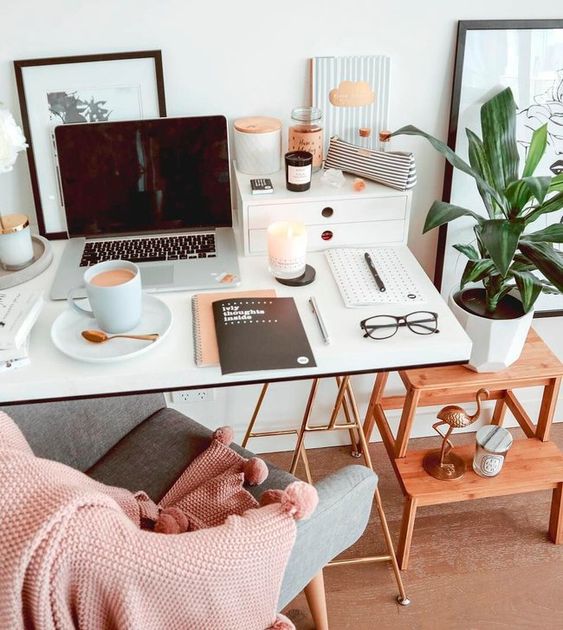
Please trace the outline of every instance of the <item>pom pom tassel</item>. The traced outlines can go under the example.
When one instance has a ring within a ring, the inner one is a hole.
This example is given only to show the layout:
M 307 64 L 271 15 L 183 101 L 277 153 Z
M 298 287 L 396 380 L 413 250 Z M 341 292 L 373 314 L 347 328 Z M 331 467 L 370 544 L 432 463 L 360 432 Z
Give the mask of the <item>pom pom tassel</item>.
M 154 527 L 154 532 L 165 534 L 179 534 L 187 532 L 189 528 L 189 519 L 178 507 L 170 507 L 162 510 L 159 515 Z
M 225 426 L 217 429 L 213 434 L 213 439 L 217 440 L 227 446 L 231 444 L 233 440 L 233 429 L 229 426 Z
M 246 483 L 252 486 L 255 486 L 263 483 L 268 476 L 268 468 L 264 461 L 256 457 L 246 460 L 243 466 L 244 477 Z
M 293 516 L 295 520 L 303 520 L 309 518 L 316 508 L 318 504 L 318 495 L 316 490 L 312 485 L 299 481 L 291 483 L 285 490 L 268 490 L 260 497 L 260 505 L 265 506 L 274 503 L 279 503 L 284 511 Z

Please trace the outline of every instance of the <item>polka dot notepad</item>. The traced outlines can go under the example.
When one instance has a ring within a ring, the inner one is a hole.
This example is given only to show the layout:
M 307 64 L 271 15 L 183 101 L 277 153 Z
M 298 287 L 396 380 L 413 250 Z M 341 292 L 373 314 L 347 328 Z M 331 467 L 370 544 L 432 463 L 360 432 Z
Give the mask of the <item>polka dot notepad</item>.
M 347 248 L 329 249 L 324 252 L 343 299 L 345 306 L 349 308 L 358 307 L 381 303 L 408 304 L 425 302 L 422 293 L 410 275 L 397 250 L 391 247 L 373 247 L 369 248 Z M 380 291 L 370 270 L 365 259 L 366 252 L 370 255 L 380 278 L 385 287 L 385 291 Z

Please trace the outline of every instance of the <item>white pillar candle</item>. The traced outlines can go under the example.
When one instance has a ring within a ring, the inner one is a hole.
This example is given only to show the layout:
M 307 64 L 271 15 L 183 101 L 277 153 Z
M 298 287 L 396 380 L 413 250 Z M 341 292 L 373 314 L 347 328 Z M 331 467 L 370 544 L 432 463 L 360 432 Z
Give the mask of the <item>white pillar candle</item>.
M 26 216 L 22 214 L 12 214 L 8 215 L 0 216 L 0 264 L 7 270 L 16 270 L 24 268 L 32 262 L 34 257 L 31 233 L 28 220 Z
M 306 263 L 307 235 L 305 226 L 298 222 L 281 221 L 273 223 L 268 227 L 267 232 L 269 268 L 274 277 L 282 279 L 292 279 L 300 277 L 305 273 Z

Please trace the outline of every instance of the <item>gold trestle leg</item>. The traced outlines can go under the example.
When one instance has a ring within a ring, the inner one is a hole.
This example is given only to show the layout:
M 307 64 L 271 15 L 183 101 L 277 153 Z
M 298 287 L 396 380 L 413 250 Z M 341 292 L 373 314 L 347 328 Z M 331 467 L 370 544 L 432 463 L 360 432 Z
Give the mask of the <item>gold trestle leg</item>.
M 328 566 L 366 562 L 387 560 L 391 562 L 393 569 L 399 592 L 397 599 L 400 605 L 407 606 L 411 603 L 406 594 L 387 522 L 380 495 L 379 488 L 376 488 L 375 497 L 375 501 L 384 537 L 388 552 L 388 555 L 367 557 L 331 562 Z M 360 418 L 356 400 L 349 382 L 350 376 L 344 376 L 340 385 L 341 390 L 345 389 L 348 391 L 353 421 L 359 437 L 359 444 L 366 466 L 373 470 L 373 466 L 369 450 L 368 445 Z M 339 396 L 337 396 L 337 404 L 339 400 Z
M 295 474 L 299 460 L 303 459 L 307 481 L 312 482 L 310 469 L 305 446 L 305 434 L 315 432 L 337 430 L 345 430 L 349 432 L 352 445 L 352 454 L 357 457 L 363 455 L 366 466 L 373 470 L 373 466 L 367 442 L 360 417 L 356 400 L 350 382 L 350 376 L 336 377 L 338 392 L 328 423 L 324 425 L 308 425 L 310 420 L 320 380 L 319 378 L 313 379 L 307 400 L 301 424 L 298 430 L 292 429 L 280 431 L 258 432 L 253 431 L 259 412 L 269 385 L 264 383 L 242 444 L 244 448 L 251 437 L 296 434 L 297 438 L 289 472 Z M 327 566 L 384 561 L 391 562 L 399 593 L 396 600 L 405 607 L 411 603 L 406 594 L 382 503 L 378 487 L 375 493 L 375 502 L 388 553 L 382 555 L 332 561 Z M 336 423 L 341 407 L 344 412 L 345 420 L 343 424 Z

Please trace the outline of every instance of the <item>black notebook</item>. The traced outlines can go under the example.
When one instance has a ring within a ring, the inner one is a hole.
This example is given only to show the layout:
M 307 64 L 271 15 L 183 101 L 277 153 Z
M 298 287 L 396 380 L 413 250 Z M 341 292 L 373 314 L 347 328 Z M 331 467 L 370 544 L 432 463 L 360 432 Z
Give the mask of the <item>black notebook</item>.
M 223 374 L 249 371 L 306 367 L 315 367 L 316 363 L 301 320 L 293 298 L 271 298 L 258 299 L 230 299 L 214 301 L 213 309 L 221 369 Z

